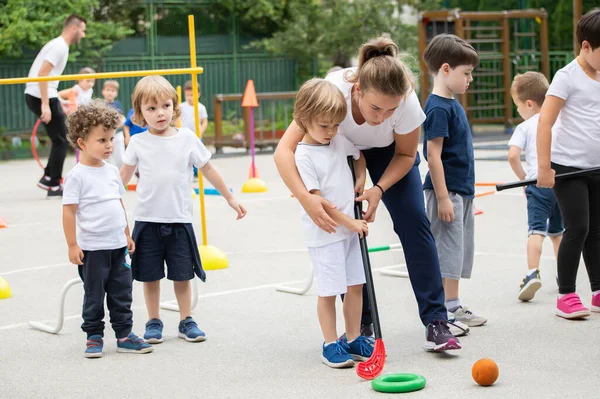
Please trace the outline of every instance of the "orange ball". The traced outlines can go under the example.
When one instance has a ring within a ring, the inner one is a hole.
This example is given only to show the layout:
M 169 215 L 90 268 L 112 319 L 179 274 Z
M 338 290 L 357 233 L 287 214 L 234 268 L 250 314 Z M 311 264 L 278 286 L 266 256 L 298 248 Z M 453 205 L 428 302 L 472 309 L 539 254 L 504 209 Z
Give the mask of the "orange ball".
M 472 377 L 479 385 L 484 386 L 490 386 L 495 383 L 499 375 L 499 369 L 497 365 L 493 360 L 488 358 L 478 360 L 473 366 L 472 369 Z

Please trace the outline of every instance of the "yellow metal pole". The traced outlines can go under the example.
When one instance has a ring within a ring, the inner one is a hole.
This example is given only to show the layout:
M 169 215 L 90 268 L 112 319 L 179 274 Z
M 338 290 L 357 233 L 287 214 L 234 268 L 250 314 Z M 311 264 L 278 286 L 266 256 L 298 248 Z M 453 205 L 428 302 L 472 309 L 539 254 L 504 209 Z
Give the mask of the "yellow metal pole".
M 183 103 L 182 102 L 182 96 L 181 87 L 179 84 L 176 88 L 179 104 Z M 178 126 L 176 127 L 181 127 L 181 115 L 180 117 L 177 121 L 176 125 Z
M 204 196 L 203 177 L 199 169 L 198 172 L 199 196 L 201 217 L 202 237 L 202 241 L 204 246 L 208 245 L 206 225 Z M 195 31 L 194 15 L 189 15 L 188 18 L 189 38 L 190 46 L 190 57 L 191 69 L 196 68 L 196 54 Z M 198 93 L 197 74 L 193 72 L 191 73 L 192 79 L 192 86 L 194 102 L 194 114 L 196 135 L 201 139 L 200 127 L 198 117 Z
M 118 78 L 133 77 L 153 75 L 175 75 L 192 74 L 195 76 L 198 74 L 203 73 L 203 68 L 194 66 L 193 68 L 166 69 L 160 70 L 127 71 L 119 72 L 112 72 L 89 74 L 78 74 L 55 76 L 49 76 L 26 78 L 10 78 L 0 79 L 0 85 L 17 84 L 35 82 L 62 81 L 74 81 L 82 79 L 95 79 Z

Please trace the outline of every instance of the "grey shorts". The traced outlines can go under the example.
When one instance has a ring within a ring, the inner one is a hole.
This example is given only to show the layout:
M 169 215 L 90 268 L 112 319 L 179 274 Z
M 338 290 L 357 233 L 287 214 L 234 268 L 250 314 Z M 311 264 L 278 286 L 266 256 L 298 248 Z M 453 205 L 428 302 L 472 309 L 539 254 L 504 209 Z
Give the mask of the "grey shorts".
M 450 192 L 449 195 L 454 206 L 455 220 L 449 223 L 439 220 L 438 215 L 438 204 L 437 199 L 433 190 L 425 190 L 425 195 L 427 215 L 431 224 L 431 228 L 436 244 L 440 265 L 441 277 L 457 280 L 462 279 L 467 279 L 471 277 L 474 260 L 474 221 L 473 200 L 465 198 L 458 194 Z

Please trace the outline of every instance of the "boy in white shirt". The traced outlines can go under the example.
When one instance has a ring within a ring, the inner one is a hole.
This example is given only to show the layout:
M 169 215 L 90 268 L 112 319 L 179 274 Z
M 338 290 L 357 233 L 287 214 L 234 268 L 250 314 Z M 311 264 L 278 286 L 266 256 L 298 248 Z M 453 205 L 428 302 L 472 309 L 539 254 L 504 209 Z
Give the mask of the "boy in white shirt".
M 193 132 L 196 132 L 194 113 L 194 102 L 192 81 L 190 80 L 184 84 L 184 88 L 185 102 L 180 103 L 181 115 L 181 126 L 188 128 Z M 206 107 L 201 103 L 199 101 L 201 93 L 199 82 L 198 84 L 198 116 L 200 128 L 200 135 L 201 137 L 206 130 L 208 125 L 208 116 Z M 198 172 L 196 167 L 193 168 L 195 180 L 198 176 Z
M 61 90 L 58 94 L 61 100 L 66 100 L 62 102 L 64 113 L 69 114 L 78 108 L 78 106 L 85 105 L 92 101 L 93 92 L 93 88 L 95 84 L 95 79 L 81 79 L 70 89 Z M 92 74 L 96 73 L 95 70 L 89 67 L 84 67 L 79 72 L 79 74 Z
M 306 241 L 316 275 L 318 290 L 318 316 L 325 341 L 322 347 L 322 362 L 333 368 L 353 367 L 354 360 L 365 361 L 372 355 L 372 339 L 359 334 L 362 309 L 362 290 L 365 279 L 358 237 L 368 234 L 367 221 L 354 219 L 354 192 L 362 192 L 366 176 L 366 162 L 359 150 L 342 135 L 337 135 L 339 124 L 344 120 L 347 110 L 346 101 L 341 91 L 330 82 L 316 78 L 308 81 L 301 87 L 297 95 L 293 119 L 305 133 L 295 152 L 296 167 L 308 192 L 319 195 L 337 206 L 327 209 L 329 216 L 340 226 L 335 233 L 329 234 L 318 227 L 302 209 L 302 218 Z M 345 336 L 339 341 L 336 329 L 336 295 L 345 294 L 344 302 Z M 346 160 L 349 155 L 353 156 L 356 170 L 356 184 L 352 183 L 352 176 Z
M 119 122 L 119 114 L 101 101 L 95 101 L 90 104 L 80 107 L 68 117 L 68 139 L 72 146 L 80 151 L 80 162 L 66 175 L 63 198 L 63 227 L 69 250 L 69 261 L 79 266 L 79 273 L 84 283 L 83 325 L 82 330 L 87 333 L 86 358 L 102 357 L 104 326 L 104 299 L 106 295 L 111 322 L 117 339 L 117 352 L 148 353 L 154 349 L 132 332 L 132 273 L 125 260 L 127 250 L 133 253 L 136 246 L 131 238 L 121 197 L 125 193 L 117 168 L 105 162 L 112 155 L 114 134 Z
M 508 157 L 511 167 L 518 179 L 522 180 L 537 178 L 537 151 L 536 144 L 539 115 L 549 84 L 545 76 L 538 72 L 529 71 L 514 78 L 511 89 L 511 94 L 519 114 L 525 121 L 517 126 L 508 144 L 510 147 Z M 547 188 L 541 188 L 531 185 L 525 189 L 527 201 L 529 236 L 527 243 L 527 256 L 529 272 L 523 280 L 517 298 L 522 301 L 530 301 L 542 285 L 539 271 L 539 267 L 544 237 L 549 236 L 557 256 L 562 236 L 564 230 L 560 210 L 553 191 Z M 521 151 L 525 151 L 526 171 L 521 165 Z

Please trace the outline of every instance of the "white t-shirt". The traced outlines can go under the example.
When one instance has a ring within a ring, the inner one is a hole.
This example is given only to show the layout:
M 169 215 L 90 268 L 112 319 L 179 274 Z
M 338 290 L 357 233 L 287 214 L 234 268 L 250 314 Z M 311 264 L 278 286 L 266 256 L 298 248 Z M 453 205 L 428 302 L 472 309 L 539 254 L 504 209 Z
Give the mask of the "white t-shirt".
M 532 179 L 537 178 L 538 165 L 537 158 L 537 146 L 536 142 L 539 117 L 539 113 L 534 115 L 517 126 L 508 144 L 510 146 L 515 146 L 523 150 L 525 154 L 526 168 L 526 179 Z
M 140 175 L 137 186 L 138 202 L 135 212 L 135 220 L 160 223 L 192 223 L 193 209 L 190 183 L 192 171 L 192 165 L 201 168 L 210 160 L 211 154 L 191 130 L 187 128 L 179 128 L 177 134 L 170 136 L 160 136 L 152 134 L 148 131 L 132 136 L 123 158 L 123 163 L 129 165 L 137 165 Z
M 76 98 L 77 104 L 78 106 L 85 105 L 91 102 L 93 93 L 93 88 L 89 88 L 89 89 L 84 91 L 78 84 L 77 84 L 73 86 L 73 88 L 76 92 Z
M 554 96 L 566 100 L 554 126 L 554 137 L 552 144 L 551 161 L 560 165 L 578 168 L 600 167 L 600 82 L 588 77 L 575 59 L 557 72 L 554 77 L 547 92 L 547 96 Z
M 48 76 L 60 76 L 64 71 L 67 61 L 69 53 L 69 47 L 63 37 L 59 36 L 46 44 L 37 55 L 29 71 L 28 77 L 39 77 L 39 72 L 45 60 L 54 66 Z M 26 84 L 25 93 L 41 99 L 41 95 L 39 87 L 39 83 L 35 82 Z M 48 98 L 54 98 L 58 97 L 58 90 L 59 81 L 48 81 Z
M 84 250 L 108 250 L 122 248 L 128 245 L 125 232 L 127 224 L 125 212 L 121 203 L 121 198 L 125 191 L 118 170 L 115 166 L 106 163 L 100 167 L 90 167 L 77 163 L 65 177 L 62 205 L 78 204 L 76 216 L 77 224 L 77 243 Z
M 394 142 L 394 133 L 402 135 L 407 134 L 411 132 L 423 123 L 426 117 L 421 107 L 416 93 L 412 89 L 408 96 L 400 102 L 399 106 L 392 115 L 378 126 L 371 126 L 366 122 L 361 125 L 357 124 L 352 115 L 351 98 L 352 84 L 345 79 L 345 75 L 348 70 L 355 72 L 357 68 L 347 68 L 329 74 L 325 79 L 336 85 L 342 92 L 347 100 L 348 112 L 345 119 L 340 125 L 339 132 L 345 136 L 361 150 L 378 147 L 386 147 Z
M 328 145 L 314 145 L 299 143 L 295 152 L 295 162 L 300 175 L 307 190 L 320 190 L 321 196 L 336 205 L 338 209 L 354 219 L 354 186 L 351 171 L 347 161 L 347 156 L 352 155 L 354 159 L 359 159 L 360 151 L 348 140 L 344 136 L 337 134 Z M 346 239 L 353 233 L 343 226 L 337 226 L 336 233 L 330 234 L 319 228 L 302 207 L 301 212 L 306 244 L 309 247 L 319 247 Z
M 188 102 L 184 102 L 180 104 L 181 114 L 181 126 L 189 129 L 193 132 L 195 132 L 194 106 L 187 103 Z M 201 121 L 208 118 L 206 107 L 202 104 L 198 102 L 198 113 L 199 123 L 201 126 Z

